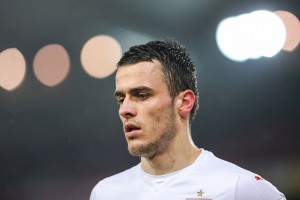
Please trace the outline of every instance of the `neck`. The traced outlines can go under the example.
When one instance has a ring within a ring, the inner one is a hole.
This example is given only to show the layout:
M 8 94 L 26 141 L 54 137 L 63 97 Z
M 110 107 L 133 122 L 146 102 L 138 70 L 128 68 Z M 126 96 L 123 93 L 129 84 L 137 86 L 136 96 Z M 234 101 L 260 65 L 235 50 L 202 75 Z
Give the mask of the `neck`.
M 193 142 L 190 137 L 190 134 L 186 134 L 184 138 L 183 136 L 177 135 L 164 153 L 157 155 L 152 158 L 148 158 L 144 157 L 141 158 L 141 165 L 144 171 L 149 174 L 156 175 L 161 175 L 171 173 L 177 171 L 186 167 L 192 164 L 197 158 L 200 155 L 201 151 Z

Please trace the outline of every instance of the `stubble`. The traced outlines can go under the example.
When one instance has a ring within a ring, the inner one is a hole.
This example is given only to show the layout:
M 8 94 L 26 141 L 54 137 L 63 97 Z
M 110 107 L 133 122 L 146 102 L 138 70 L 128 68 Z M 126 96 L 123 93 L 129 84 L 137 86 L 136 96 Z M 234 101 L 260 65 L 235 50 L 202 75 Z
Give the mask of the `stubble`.
M 164 130 L 160 136 L 156 139 L 153 141 L 146 143 L 133 146 L 128 146 L 129 153 L 134 156 L 145 157 L 149 159 L 151 159 L 158 155 L 160 155 L 164 153 L 168 148 L 171 141 L 172 141 L 176 134 L 175 115 L 174 109 L 172 105 L 170 108 L 168 112 L 164 115 L 158 116 L 155 121 L 159 124 L 161 123 L 161 120 L 164 120 L 165 126 L 164 125 Z M 153 133 L 151 134 L 155 134 L 157 133 Z M 155 124 L 152 125 L 155 126 Z

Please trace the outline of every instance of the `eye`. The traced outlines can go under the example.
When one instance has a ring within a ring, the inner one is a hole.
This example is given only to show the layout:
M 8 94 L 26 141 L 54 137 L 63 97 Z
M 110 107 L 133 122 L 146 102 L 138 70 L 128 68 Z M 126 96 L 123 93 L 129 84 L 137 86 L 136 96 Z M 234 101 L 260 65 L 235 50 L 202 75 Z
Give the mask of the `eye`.
M 117 99 L 117 103 L 120 104 L 122 104 L 124 100 L 124 97 L 120 96 L 115 99 Z
M 137 95 L 138 99 L 143 100 L 145 100 L 148 96 L 149 98 L 149 94 L 147 93 L 140 93 Z

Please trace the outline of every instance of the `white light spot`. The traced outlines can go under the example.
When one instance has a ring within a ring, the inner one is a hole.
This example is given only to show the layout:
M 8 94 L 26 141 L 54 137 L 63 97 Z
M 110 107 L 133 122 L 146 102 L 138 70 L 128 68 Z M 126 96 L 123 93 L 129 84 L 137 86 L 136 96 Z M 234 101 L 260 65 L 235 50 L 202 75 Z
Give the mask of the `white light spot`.
M 104 35 L 100 35 L 92 38 L 85 43 L 81 52 L 81 62 L 84 69 L 90 76 L 97 78 L 104 78 L 112 74 L 116 69 L 116 65 L 121 56 L 122 52 L 121 47 L 118 41 L 110 36 Z
M 65 79 L 68 74 L 70 67 L 70 59 L 68 54 L 64 47 L 58 44 L 49 44 L 40 49 L 35 56 L 33 63 L 33 67 L 34 73 L 38 80 L 45 85 L 51 87 L 53 87 L 59 84 Z
M 278 53 L 281 49 L 284 43 L 286 34 L 284 25 L 278 16 L 271 12 L 267 11 L 256 11 L 249 14 L 245 14 L 235 17 L 228 18 L 222 21 L 218 26 L 216 34 L 216 38 L 217 44 L 221 52 L 227 57 L 235 61 L 241 62 L 250 59 L 256 59 L 262 56 L 271 57 Z
M 274 13 L 280 17 L 283 22 L 285 26 L 287 35 L 286 38 L 284 45 L 282 49 L 288 51 L 294 51 L 297 47 L 299 45 L 300 39 L 300 23 L 297 17 L 291 13 L 286 11 L 275 11 Z
M 26 69 L 26 62 L 23 56 L 19 50 L 15 48 L 9 48 L 11 49 L 7 49 L 0 54 L 0 86 L 9 91 L 11 91 L 15 89 L 19 86 L 20 86 L 25 77 Z

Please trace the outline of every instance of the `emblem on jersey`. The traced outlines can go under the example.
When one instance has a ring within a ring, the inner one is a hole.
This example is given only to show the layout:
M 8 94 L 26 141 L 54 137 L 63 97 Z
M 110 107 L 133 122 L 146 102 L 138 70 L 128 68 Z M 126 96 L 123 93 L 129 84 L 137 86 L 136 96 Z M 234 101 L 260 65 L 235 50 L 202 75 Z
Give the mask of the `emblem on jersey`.
M 202 198 L 204 193 L 206 193 L 202 191 L 202 189 L 198 192 L 197 193 L 197 198 L 188 198 L 185 200 L 211 200 L 213 199 L 206 198 Z
M 204 192 L 203 193 L 201 189 L 198 193 L 197 191 L 198 196 L 196 197 L 203 197 L 201 196 L 205 193 Z
M 255 177 L 256 180 L 265 180 L 263 178 L 257 175 Z

